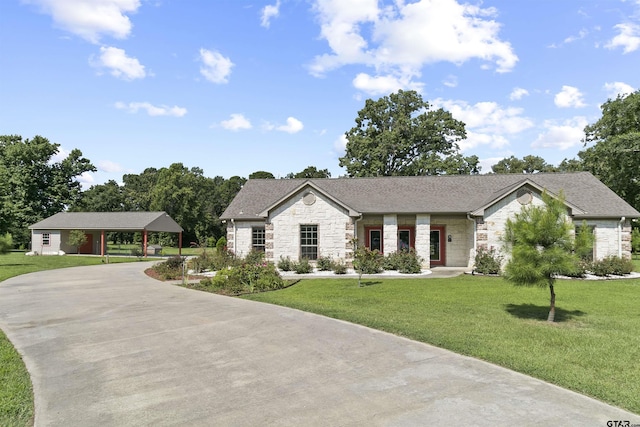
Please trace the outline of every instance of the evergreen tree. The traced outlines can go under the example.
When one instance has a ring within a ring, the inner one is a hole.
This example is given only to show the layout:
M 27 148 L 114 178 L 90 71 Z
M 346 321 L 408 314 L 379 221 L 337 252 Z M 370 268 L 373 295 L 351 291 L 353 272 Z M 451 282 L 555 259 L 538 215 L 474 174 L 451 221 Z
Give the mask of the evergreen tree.
M 553 322 L 555 317 L 555 294 L 554 287 L 557 275 L 575 273 L 579 261 L 573 251 L 572 225 L 567 216 L 567 210 L 562 193 L 557 199 L 545 192 L 541 195 L 545 206 L 528 205 L 523 207 L 521 212 L 512 219 L 507 220 L 505 234 L 506 250 L 511 254 L 511 258 L 505 268 L 505 278 L 516 286 L 534 286 L 549 287 L 550 293 L 550 309 L 547 321 Z

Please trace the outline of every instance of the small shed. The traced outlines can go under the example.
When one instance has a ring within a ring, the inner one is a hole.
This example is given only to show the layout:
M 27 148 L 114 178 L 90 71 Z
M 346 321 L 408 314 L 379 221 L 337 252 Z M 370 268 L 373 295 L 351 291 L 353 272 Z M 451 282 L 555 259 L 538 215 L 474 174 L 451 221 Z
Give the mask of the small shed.
M 148 238 L 148 232 L 166 232 L 179 234 L 179 251 L 181 255 L 183 228 L 165 212 L 146 212 L 136 211 L 134 212 L 63 212 L 56 214 L 30 226 L 32 234 L 31 245 L 32 251 L 42 255 L 56 255 L 71 252 L 75 248 L 68 245 L 69 233 L 73 230 L 83 230 L 87 238 L 87 243 L 77 249 L 78 253 L 105 255 L 106 251 L 105 232 L 143 232 L 143 248 L 144 256 L 149 255 Z

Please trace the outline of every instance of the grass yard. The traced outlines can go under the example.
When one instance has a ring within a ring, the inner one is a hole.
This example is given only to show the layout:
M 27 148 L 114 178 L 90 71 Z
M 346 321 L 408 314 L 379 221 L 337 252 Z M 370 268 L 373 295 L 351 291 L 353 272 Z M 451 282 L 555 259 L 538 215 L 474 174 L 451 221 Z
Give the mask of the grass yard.
M 32 386 L 30 378 L 21 357 L 2 331 L 0 331 L 0 426 L 4 427 L 23 426 L 33 425 L 34 408 Z M 37 271 L 68 267 L 100 264 L 104 261 L 99 257 L 93 257 L 69 255 L 65 256 L 42 256 L 28 257 L 22 252 L 13 252 L 7 255 L 0 255 L 0 287 L 2 281 L 14 276 Z M 109 263 L 138 261 L 136 258 L 114 258 L 109 259 Z
M 601 281 L 558 281 L 556 287 L 556 323 L 546 323 L 549 301 L 548 289 L 515 287 L 501 278 L 469 276 L 448 279 L 366 279 L 367 286 L 359 288 L 356 279 L 306 279 L 291 287 L 280 291 L 249 295 L 243 298 L 292 307 L 364 325 L 488 361 L 547 381 L 640 414 L 640 279 Z
M 129 256 L 132 252 L 130 251 L 137 249 L 142 251 L 142 246 L 133 244 L 107 244 L 107 251 L 111 256 L 124 255 Z M 183 247 L 181 251 L 182 256 L 195 256 L 202 253 L 202 248 L 196 247 Z M 179 254 L 179 248 L 175 247 L 162 247 L 162 256 L 175 256 Z M 216 250 L 215 248 L 206 248 L 207 251 L 212 252 Z

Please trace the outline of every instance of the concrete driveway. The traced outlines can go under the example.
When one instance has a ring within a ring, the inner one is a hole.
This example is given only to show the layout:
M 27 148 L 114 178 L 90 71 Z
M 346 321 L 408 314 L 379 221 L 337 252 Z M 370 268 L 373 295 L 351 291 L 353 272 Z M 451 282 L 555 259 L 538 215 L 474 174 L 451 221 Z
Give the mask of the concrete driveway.
M 167 426 L 171 425 L 220 426 L 418 426 L 431 425 L 606 426 L 608 420 L 626 420 L 640 424 L 640 417 L 566 390 L 490 364 L 371 329 L 299 311 L 184 289 L 147 278 L 143 272 L 147 262 L 84 267 L 34 273 L 0 282 L 0 325 L 23 356 L 34 383 L 37 426 Z

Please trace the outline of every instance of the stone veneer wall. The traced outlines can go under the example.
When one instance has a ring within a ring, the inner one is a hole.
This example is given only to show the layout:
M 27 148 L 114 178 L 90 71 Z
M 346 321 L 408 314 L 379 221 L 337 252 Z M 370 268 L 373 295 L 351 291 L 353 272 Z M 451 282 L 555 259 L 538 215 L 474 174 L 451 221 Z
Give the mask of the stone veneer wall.
M 304 190 L 297 193 L 273 210 L 270 214 L 269 222 L 272 226 L 272 230 L 267 231 L 273 233 L 273 253 L 271 260 L 277 262 L 282 257 L 288 257 L 293 260 L 298 260 L 300 256 L 300 225 L 318 225 L 318 255 L 331 257 L 335 259 L 349 259 L 352 255 L 352 249 L 350 245 L 353 233 L 352 221 L 346 210 L 321 194 L 311 191 L 315 195 L 315 201 L 311 204 L 306 204 L 302 199 L 310 191 Z
M 602 259 L 609 256 L 619 256 L 621 251 L 622 257 L 631 259 L 631 225 L 630 220 L 625 220 L 620 229 L 620 220 L 609 219 L 588 220 L 586 222 L 588 226 L 594 227 L 595 242 L 594 243 L 594 259 Z M 575 220 L 575 225 L 581 225 L 583 220 Z M 620 238 L 622 241 L 620 244 Z
M 431 225 L 445 225 L 445 243 L 446 250 L 445 255 L 446 266 L 459 267 L 470 267 L 474 262 L 474 257 L 473 250 L 474 246 L 473 237 L 473 230 L 474 224 L 465 217 L 461 218 L 431 216 Z M 451 236 L 451 242 L 447 241 L 449 236 Z

